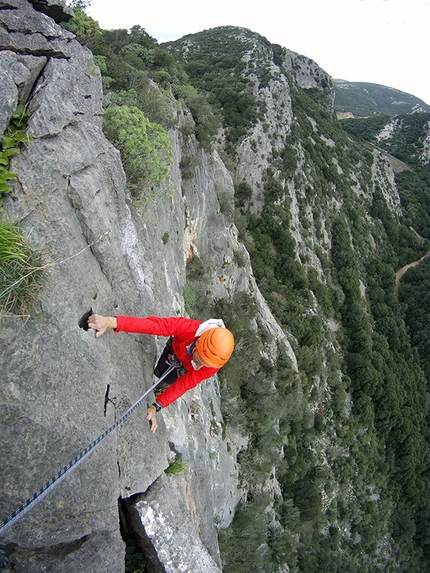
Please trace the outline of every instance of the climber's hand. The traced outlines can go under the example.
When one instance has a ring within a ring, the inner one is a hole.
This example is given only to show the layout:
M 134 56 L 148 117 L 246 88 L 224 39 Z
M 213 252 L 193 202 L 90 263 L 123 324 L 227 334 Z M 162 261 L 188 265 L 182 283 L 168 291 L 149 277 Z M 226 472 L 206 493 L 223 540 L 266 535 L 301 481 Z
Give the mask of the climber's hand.
M 147 418 L 150 423 L 151 427 L 151 432 L 154 433 L 158 427 L 158 425 L 156 417 L 156 410 L 155 406 L 151 405 L 153 406 L 148 407 L 147 412 Z
M 108 330 L 117 328 L 117 321 L 116 317 L 106 317 L 96 314 L 92 314 L 88 319 L 88 327 L 96 330 L 96 338 L 98 338 L 104 334 Z

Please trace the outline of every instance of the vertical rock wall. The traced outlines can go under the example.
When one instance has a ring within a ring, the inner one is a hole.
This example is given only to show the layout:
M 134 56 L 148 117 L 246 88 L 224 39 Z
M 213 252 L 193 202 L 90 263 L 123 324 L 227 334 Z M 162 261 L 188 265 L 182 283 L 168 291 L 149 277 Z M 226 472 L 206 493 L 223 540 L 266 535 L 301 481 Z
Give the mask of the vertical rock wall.
M 0 125 L 2 134 L 19 102 L 32 112 L 27 131 L 33 137 L 10 167 L 19 176 L 12 192 L 4 200 L 4 218 L 20 225 L 29 244 L 43 252 L 46 284 L 30 318 L 3 317 L 0 325 L 1 421 L 0 511 L 3 519 L 107 428 L 153 384 L 152 368 L 163 339 L 110 333 L 98 340 L 77 326 L 79 317 L 91 307 L 103 314 L 169 315 L 183 312 L 182 290 L 185 278 L 185 213 L 177 157 L 172 171 L 171 196 L 138 214 L 126 199 L 124 174 L 118 153 L 102 135 L 102 93 L 100 76 L 91 54 L 50 17 L 63 18 L 62 2 L 32 3 L 21 0 L 0 2 L 0 70 L 1 82 Z M 175 450 L 187 447 L 189 512 L 169 513 L 170 526 L 174 531 L 193 523 L 196 539 L 188 538 L 190 551 L 199 542 L 205 563 L 210 560 L 215 571 L 218 554 L 214 516 L 228 507 L 223 521 L 229 522 L 237 496 L 237 467 L 221 437 L 208 437 L 212 422 L 208 400 L 220 404 L 214 385 L 207 384 L 166 410 L 157 435 L 150 434 L 143 407 L 103 441 L 99 448 L 59 486 L 8 531 L 0 540 L 14 570 L 33 572 L 124 571 L 124 545 L 120 533 L 118 499 L 142 494 L 161 477 Z M 191 400 L 201 401 L 203 415 L 193 424 L 188 410 Z M 206 185 L 204 210 L 218 201 L 212 185 Z M 108 405 L 106 418 L 103 409 L 107 383 L 117 403 Z M 221 482 L 215 468 L 222 463 L 231 480 Z M 218 453 L 217 460 L 210 460 L 206 441 L 210 440 Z M 165 248 L 160 236 L 168 230 L 172 239 Z M 172 486 L 173 500 L 178 498 L 177 486 Z M 169 487 L 163 501 L 169 506 Z M 177 433 L 171 446 L 171 428 Z M 188 546 L 181 545 L 185 557 Z

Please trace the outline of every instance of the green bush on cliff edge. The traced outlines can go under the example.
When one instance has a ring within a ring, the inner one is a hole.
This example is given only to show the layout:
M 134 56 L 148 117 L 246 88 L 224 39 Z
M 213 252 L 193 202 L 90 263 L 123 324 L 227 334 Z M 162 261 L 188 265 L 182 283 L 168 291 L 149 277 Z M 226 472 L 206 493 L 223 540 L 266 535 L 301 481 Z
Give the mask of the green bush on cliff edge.
M 134 199 L 141 200 L 146 200 L 144 189 L 145 184 L 159 185 L 168 175 L 169 169 L 173 158 L 170 140 L 167 132 L 163 127 L 148 120 L 141 110 L 133 106 L 116 106 L 107 109 L 104 116 L 103 129 L 106 136 L 120 152 L 127 179 L 127 187 Z

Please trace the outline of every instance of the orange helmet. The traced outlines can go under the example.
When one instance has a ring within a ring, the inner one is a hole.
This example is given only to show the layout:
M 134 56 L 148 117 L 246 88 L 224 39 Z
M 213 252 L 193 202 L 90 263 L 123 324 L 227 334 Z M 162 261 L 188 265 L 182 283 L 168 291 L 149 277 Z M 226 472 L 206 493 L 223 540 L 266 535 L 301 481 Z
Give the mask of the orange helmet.
M 234 348 L 234 338 L 232 334 L 228 329 L 221 327 L 216 327 L 204 331 L 200 336 L 197 343 L 197 350 L 200 357 L 206 364 L 214 368 L 220 368 L 229 360 Z

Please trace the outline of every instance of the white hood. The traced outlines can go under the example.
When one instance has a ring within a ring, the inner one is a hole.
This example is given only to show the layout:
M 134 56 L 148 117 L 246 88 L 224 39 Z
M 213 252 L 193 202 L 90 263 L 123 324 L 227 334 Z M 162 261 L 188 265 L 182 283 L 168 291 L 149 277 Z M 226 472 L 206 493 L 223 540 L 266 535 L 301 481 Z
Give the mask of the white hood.
M 208 319 L 199 326 L 196 332 L 195 336 L 197 337 L 201 335 L 204 331 L 214 328 L 218 327 L 225 328 L 225 325 L 222 319 Z

